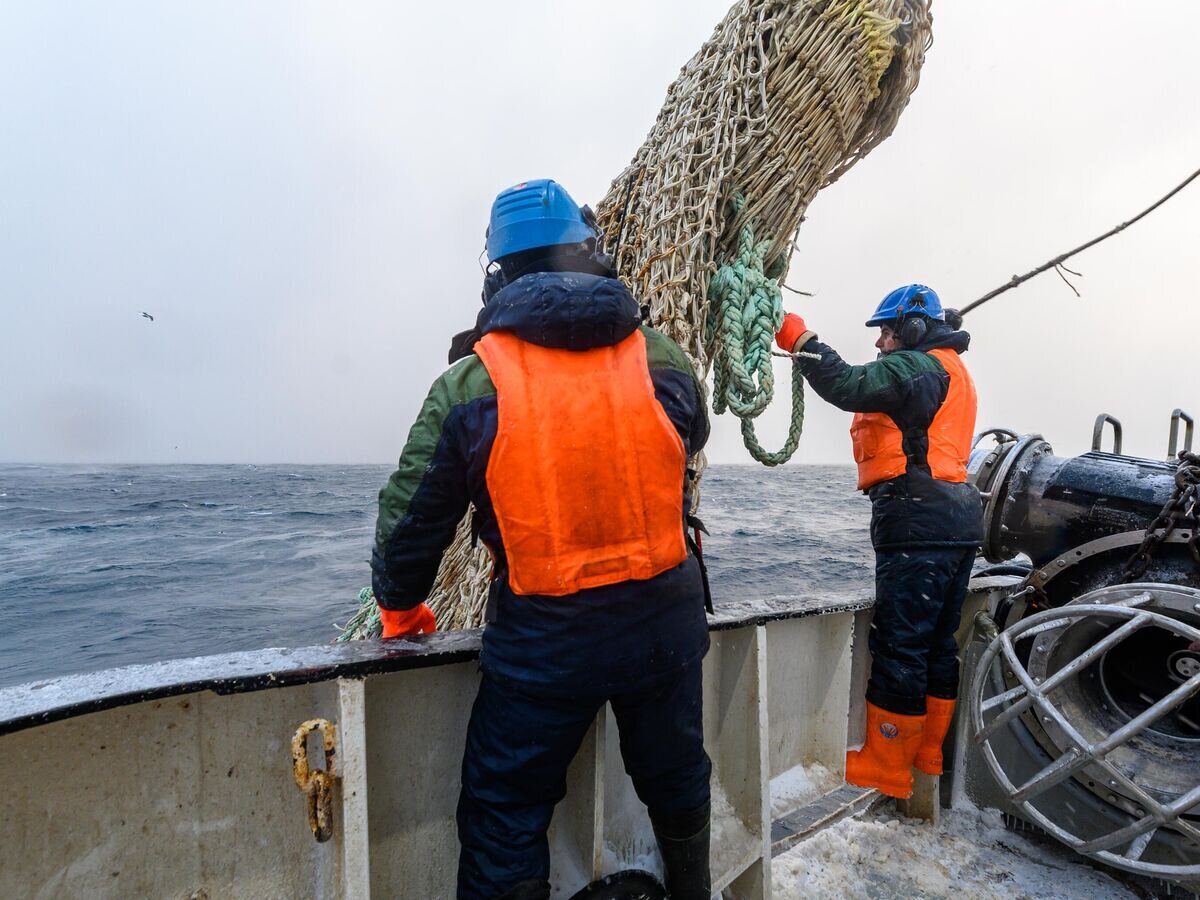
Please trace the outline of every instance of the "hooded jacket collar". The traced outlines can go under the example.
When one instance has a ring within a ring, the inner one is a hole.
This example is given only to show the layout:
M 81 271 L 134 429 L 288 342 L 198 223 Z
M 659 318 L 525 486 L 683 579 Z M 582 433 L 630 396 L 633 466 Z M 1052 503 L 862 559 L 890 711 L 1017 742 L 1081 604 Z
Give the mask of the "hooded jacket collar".
M 640 311 L 628 289 L 617 279 L 591 274 L 571 272 L 540 272 L 523 276 L 497 292 L 480 313 L 477 320 L 477 329 L 482 336 L 495 331 L 509 331 L 521 339 L 544 347 L 580 351 L 616 344 L 634 332 L 640 324 Z
M 942 348 L 952 349 L 961 355 L 967 351 L 970 341 L 970 334 L 964 331 L 954 329 L 943 323 L 939 323 L 934 328 L 930 329 L 922 343 L 913 349 L 924 352 Z

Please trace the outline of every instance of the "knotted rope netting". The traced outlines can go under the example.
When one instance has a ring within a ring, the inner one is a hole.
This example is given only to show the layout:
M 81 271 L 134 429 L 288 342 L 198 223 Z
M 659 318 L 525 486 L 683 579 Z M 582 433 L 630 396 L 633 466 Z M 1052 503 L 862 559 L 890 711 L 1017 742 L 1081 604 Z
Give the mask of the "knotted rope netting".
M 930 0 L 739 0 L 668 89 L 666 100 L 646 140 L 598 206 L 599 224 L 622 279 L 650 310 L 651 325 L 683 346 L 702 377 L 714 372 L 714 409 L 739 415 L 746 445 L 757 459 L 772 465 L 785 461 L 796 448 L 803 414 L 802 381 L 793 376 L 793 409 L 785 448 L 775 454 L 761 448 L 752 423 L 772 397 L 771 340 L 783 316 L 780 291 L 803 214 L 818 191 L 836 180 L 892 132 L 916 85 L 931 38 Z M 491 561 L 484 548 L 474 546 L 465 520 L 444 558 L 429 602 L 443 631 L 481 626 Z M 368 595 L 342 638 L 378 634 L 378 616 Z

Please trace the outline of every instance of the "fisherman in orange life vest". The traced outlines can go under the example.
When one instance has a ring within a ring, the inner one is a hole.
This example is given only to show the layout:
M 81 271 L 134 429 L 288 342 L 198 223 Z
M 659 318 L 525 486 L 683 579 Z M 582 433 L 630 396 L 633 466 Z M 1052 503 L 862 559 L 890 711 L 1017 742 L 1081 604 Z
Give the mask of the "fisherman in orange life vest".
M 435 630 L 425 599 L 460 520 L 473 503 L 473 528 L 495 561 L 481 655 L 482 680 L 468 727 L 457 818 L 461 846 L 457 895 L 472 900 L 532 900 L 550 897 L 547 831 L 555 804 L 566 794 L 565 773 L 586 732 L 607 701 L 615 712 L 625 766 L 649 815 L 663 857 L 667 890 L 677 900 L 709 900 L 710 761 L 703 747 L 701 664 L 709 645 L 701 567 L 684 533 L 690 505 L 686 460 L 704 446 L 710 428 L 692 363 L 677 345 L 641 323 L 639 306 L 599 248 L 594 216 L 551 180 L 525 182 L 501 193 L 493 204 L 487 242 L 489 265 L 475 343 L 458 336 L 458 360 L 436 380 L 409 435 L 397 469 L 380 494 L 372 579 L 387 638 Z
M 971 340 L 952 310 L 950 325 L 935 291 L 915 283 L 888 293 L 866 324 L 880 329 L 878 360 L 854 367 L 818 339 L 797 314 L 787 314 L 776 341 L 784 351 L 803 354 L 794 361 L 817 394 L 838 408 L 855 413 L 851 429 L 859 486 L 872 500 L 871 538 L 876 554 L 876 598 L 869 645 L 873 661 L 867 692 L 867 725 L 865 747 L 847 754 L 846 781 L 900 798 L 912 796 L 913 767 L 932 775 L 941 774 L 943 745 L 957 698 L 959 671 L 955 636 L 976 551 L 982 540 L 981 500 L 975 488 L 966 483 L 966 465 L 971 447 L 977 409 L 975 385 L 961 358 Z

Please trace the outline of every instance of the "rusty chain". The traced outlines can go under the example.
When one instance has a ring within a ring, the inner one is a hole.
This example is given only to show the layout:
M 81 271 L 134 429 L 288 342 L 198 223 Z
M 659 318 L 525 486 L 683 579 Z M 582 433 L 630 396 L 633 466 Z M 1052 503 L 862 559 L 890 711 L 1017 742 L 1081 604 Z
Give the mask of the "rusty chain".
M 333 834 L 333 787 L 337 777 L 336 768 L 336 726 L 325 719 L 312 719 L 301 724 L 293 735 L 291 747 L 293 774 L 298 787 L 305 793 L 307 800 L 309 826 L 317 842 L 328 841 Z M 318 729 L 322 733 L 325 766 L 324 770 L 311 767 L 308 759 L 307 736 Z
M 1175 489 L 1166 504 L 1147 529 L 1141 544 L 1125 564 L 1119 582 L 1128 583 L 1141 578 L 1149 568 L 1156 550 L 1176 529 L 1190 520 L 1191 534 L 1188 544 L 1189 553 L 1196 564 L 1200 567 L 1200 455 L 1182 450 L 1178 455 L 1179 462 L 1175 478 Z

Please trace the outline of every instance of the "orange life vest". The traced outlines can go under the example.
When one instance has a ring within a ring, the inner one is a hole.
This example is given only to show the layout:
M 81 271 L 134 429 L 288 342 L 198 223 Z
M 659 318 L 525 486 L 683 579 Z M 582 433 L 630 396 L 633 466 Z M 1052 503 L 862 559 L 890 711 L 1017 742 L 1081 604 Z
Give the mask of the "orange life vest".
M 686 560 L 683 501 L 686 454 L 683 442 L 655 395 L 647 364 L 645 337 L 639 330 L 615 345 L 583 351 L 545 348 L 500 331 L 485 335 L 474 347 L 497 388 L 498 428 L 485 476 L 508 562 L 508 581 L 515 594 L 563 596 L 594 587 L 654 577 Z
M 932 476 L 938 480 L 960 483 L 967 481 L 966 466 L 969 457 L 976 420 L 977 398 L 974 382 L 957 352 L 946 347 L 927 351 L 942 364 L 950 378 L 948 391 L 928 430 L 927 462 Z M 864 489 L 906 473 L 908 461 L 903 448 L 902 433 L 891 417 L 883 413 L 857 413 L 851 426 L 854 457 L 858 467 L 858 489 Z

